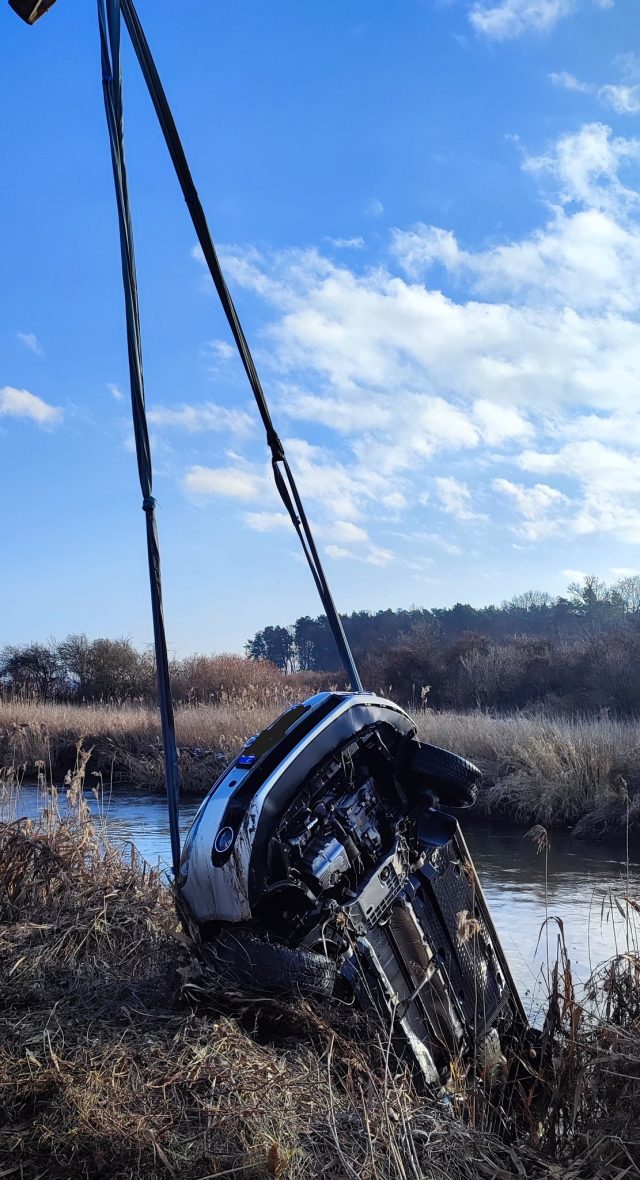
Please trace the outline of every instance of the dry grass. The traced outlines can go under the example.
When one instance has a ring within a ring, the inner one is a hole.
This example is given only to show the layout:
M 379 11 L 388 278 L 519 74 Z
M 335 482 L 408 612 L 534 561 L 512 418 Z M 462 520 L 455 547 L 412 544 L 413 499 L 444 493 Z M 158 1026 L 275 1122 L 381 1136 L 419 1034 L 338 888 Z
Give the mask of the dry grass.
M 478 764 L 486 777 L 481 806 L 488 811 L 498 811 L 520 820 L 572 826 L 577 834 L 593 834 L 606 831 L 624 833 L 627 827 L 640 833 L 640 731 L 636 723 L 614 720 L 606 716 L 595 718 L 519 714 L 507 718 L 481 713 L 464 714 L 424 711 L 418 719 L 420 738 L 457 751 Z
M 505 718 L 480 712 L 467 714 L 426 710 L 416 714 L 421 738 L 454 750 L 476 762 L 485 774 L 485 786 L 479 806 L 519 820 L 572 826 L 577 834 L 640 832 L 640 731 L 636 723 L 610 719 L 520 714 Z M 78 705 L 0 700 L 0 766 L 32 775 L 39 760 L 48 772 L 72 763 L 78 738 L 94 748 L 91 769 L 137 785 L 160 789 L 163 782 L 162 750 L 156 711 L 147 705 Z M 293 687 L 266 695 L 245 690 L 212 705 L 182 705 L 175 711 L 184 791 L 205 791 L 247 736 L 266 726 L 296 695 Z
M 0 767 L 11 768 L 17 773 L 23 767 L 28 776 L 33 776 L 38 763 L 42 763 L 48 776 L 73 763 L 78 739 L 94 749 L 91 767 L 106 776 L 157 789 L 163 786 L 163 767 L 159 720 L 156 710 L 145 704 L 88 704 L 46 703 L 18 700 L 0 700 Z M 176 711 L 177 738 L 180 748 L 183 789 L 196 792 L 207 790 L 227 760 L 235 753 L 246 737 L 264 727 L 293 700 L 293 694 L 272 693 L 268 704 L 253 701 L 252 695 L 243 693 L 216 704 L 179 706 Z
M 485 1175 L 473 1165 L 474 1154 L 498 1167 L 509 1162 L 510 1150 L 487 1134 L 473 1133 L 443 1108 L 421 1101 L 404 1070 L 393 1074 L 379 1051 L 369 1059 L 350 1010 L 328 1012 L 301 1001 L 217 1000 L 206 985 L 206 967 L 195 958 L 177 926 L 169 892 L 141 866 L 126 865 L 91 828 L 78 791 L 73 819 L 61 823 L 55 816 L 55 797 L 42 829 L 24 822 L 0 826 L 0 1095 L 2 1100 L 1 1159 L 5 1175 L 55 1178 L 108 1176 L 114 1180 L 179 1175 L 186 1180 L 218 1176 L 289 1180 L 318 1177 L 408 1180 Z
M 537 1082 L 520 1093 L 519 1114 L 500 1119 L 499 1095 L 482 1093 L 468 1075 L 461 1074 L 457 1102 L 462 1115 L 417 1093 L 407 1072 L 387 1052 L 387 1035 L 341 1003 L 221 995 L 212 968 L 179 932 L 169 891 L 142 863 L 125 863 L 91 824 L 81 795 L 85 765 L 82 754 L 70 787 L 70 818 L 60 821 L 55 791 L 39 824 L 0 825 L 0 1174 L 25 1180 L 82 1178 L 206 1180 L 231 1176 L 256 1180 L 514 1180 L 637 1180 L 640 1113 L 640 960 L 633 954 L 617 957 L 592 983 L 590 1010 L 576 1004 L 562 940 L 542 1046 Z M 502 1125 L 502 1136 L 486 1128 Z

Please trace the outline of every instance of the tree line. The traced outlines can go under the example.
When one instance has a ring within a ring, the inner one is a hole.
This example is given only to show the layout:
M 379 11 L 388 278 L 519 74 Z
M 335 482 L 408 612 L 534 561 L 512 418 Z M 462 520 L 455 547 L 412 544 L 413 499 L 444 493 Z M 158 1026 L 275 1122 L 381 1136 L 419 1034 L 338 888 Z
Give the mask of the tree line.
M 22 645 L 7 645 L 0 652 L 0 692 L 44 701 L 65 700 L 76 702 L 107 702 L 153 701 L 156 696 L 156 670 L 153 652 L 149 649 L 138 651 L 127 638 L 90 640 L 85 634 L 71 634 L 61 641 L 35 642 Z M 249 701 L 261 703 L 294 697 L 300 690 L 284 672 L 265 660 L 257 664 L 237 654 L 204 655 L 197 654 L 181 659 L 173 659 L 170 664 L 173 694 L 176 702 L 197 703 L 217 703 L 226 699 L 245 698 Z M 307 675 L 306 681 L 318 679 Z
M 610 586 L 592 576 L 571 584 L 561 597 L 531 590 L 497 606 L 478 608 L 459 603 L 447 608 L 359 611 L 342 618 L 365 685 L 405 703 L 455 709 L 485 708 L 504 711 L 542 704 L 558 709 L 596 711 L 605 708 L 626 715 L 640 712 L 640 577 L 624 577 Z M 326 618 L 304 616 L 289 627 L 274 624 L 258 632 L 246 645 L 246 655 L 195 655 L 171 661 L 174 700 L 207 703 L 239 698 L 261 702 L 291 699 L 322 687 L 346 686 Z M 0 691 L 46 700 L 95 701 L 154 700 L 156 692 L 153 651 L 136 649 L 128 639 L 90 638 L 76 633 L 60 641 L 7 645 L 0 652 Z
M 555 597 L 543 591 L 528 591 L 500 604 L 479 608 L 460 603 L 445 608 L 362 611 L 343 616 L 344 627 L 365 684 L 376 691 L 391 692 L 395 698 L 415 705 L 425 701 L 436 707 L 513 709 L 543 703 L 562 709 L 595 710 L 607 708 L 626 714 L 640 710 L 640 576 L 627 576 L 609 585 L 593 575 L 569 585 L 565 594 Z M 337 654 L 325 616 L 304 616 L 289 627 L 271 625 L 258 632 L 246 645 L 247 656 L 256 661 L 269 660 L 283 670 L 325 672 L 337 669 Z

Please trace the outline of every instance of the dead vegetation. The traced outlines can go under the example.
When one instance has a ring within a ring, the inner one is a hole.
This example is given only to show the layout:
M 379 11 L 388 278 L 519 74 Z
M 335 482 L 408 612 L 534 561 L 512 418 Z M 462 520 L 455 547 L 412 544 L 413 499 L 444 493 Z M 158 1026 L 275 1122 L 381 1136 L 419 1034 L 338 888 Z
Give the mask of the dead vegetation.
M 473 760 L 483 772 L 485 781 L 479 805 L 487 813 L 498 813 L 525 822 L 569 826 L 577 836 L 640 833 L 640 732 L 636 723 L 614 719 L 604 714 L 598 717 L 566 716 L 542 713 L 498 716 L 480 712 L 465 714 L 425 711 L 418 718 L 421 739 L 448 747 Z
M 55 790 L 37 826 L 26 821 L 0 826 L 0 1173 L 27 1179 L 109 1176 L 111 1180 L 181 1176 L 185 1180 L 213 1178 L 367 1180 L 620 1180 L 640 1176 L 640 958 L 630 950 L 600 969 L 583 1004 L 575 999 L 561 927 L 548 1011 L 533 1083 L 523 1080 L 514 1061 L 510 1088 L 486 1091 L 463 1070 L 448 1105 L 421 1096 L 389 1050 L 388 1034 L 343 1003 L 233 995 L 217 986 L 214 968 L 178 929 L 170 890 L 139 860 L 125 860 L 90 823 L 82 792 L 86 761 L 82 752 L 69 788 L 71 806 L 60 820 Z M 639 907 L 632 897 L 617 899 L 631 923 Z
M 506 717 L 481 712 L 457 713 L 425 709 L 416 713 L 421 738 L 462 753 L 480 766 L 486 779 L 478 808 L 522 821 L 571 827 L 577 835 L 640 833 L 640 738 L 637 724 L 604 716 L 595 718 L 518 714 Z M 0 765 L 15 776 L 24 773 L 35 778 L 38 762 L 49 772 L 68 766 L 79 738 L 94 749 L 90 769 L 110 778 L 154 789 L 163 789 L 163 764 L 157 712 L 145 704 L 101 704 L 77 705 L 16 699 L 0 700 Z M 297 696 L 295 686 L 256 690 L 250 686 L 224 694 L 215 704 L 179 705 L 176 716 L 183 790 L 202 794 L 249 735 L 264 727 Z

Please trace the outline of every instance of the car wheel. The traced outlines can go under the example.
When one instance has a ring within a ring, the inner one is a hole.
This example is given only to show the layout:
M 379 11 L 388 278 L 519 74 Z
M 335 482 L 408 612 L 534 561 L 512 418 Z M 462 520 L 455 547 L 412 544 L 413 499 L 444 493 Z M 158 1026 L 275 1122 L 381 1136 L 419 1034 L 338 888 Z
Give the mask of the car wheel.
M 292 948 L 269 942 L 243 927 L 223 929 L 209 946 L 216 969 L 225 982 L 249 992 L 296 992 L 300 994 L 315 994 L 330 995 L 333 991 L 336 975 L 336 966 L 328 957 L 300 948 Z
M 441 805 L 453 807 L 470 807 L 476 802 L 479 783 L 482 777 L 480 770 L 466 759 L 442 748 L 426 743 L 413 742 L 411 746 L 403 777 L 403 784 L 410 793 L 426 794 L 430 792 L 435 795 Z

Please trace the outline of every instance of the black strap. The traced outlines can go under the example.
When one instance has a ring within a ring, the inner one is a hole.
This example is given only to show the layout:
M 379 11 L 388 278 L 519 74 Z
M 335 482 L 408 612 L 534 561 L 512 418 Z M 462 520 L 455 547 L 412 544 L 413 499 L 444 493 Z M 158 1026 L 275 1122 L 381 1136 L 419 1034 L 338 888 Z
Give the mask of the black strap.
M 346 672 L 354 690 L 362 692 L 362 683 L 328 584 L 295 481 L 273 423 L 252 355 L 225 279 L 169 105 L 143 30 L 132 0 L 121 0 L 122 12 L 141 68 L 208 268 L 236 343 L 262 419 L 271 452 L 276 485 L 300 539 Z
M 124 151 L 121 71 L 120 66 L 120 0 L 98 0 L 103 86 L 117 203 L 125 303 L 130 384 L 137 462 L 145 516 L 158 691 L 164 751 L 166 792 L 168 803 L 173 871 L 177 879 L 180 859 L 178 757 L 163 612 L 159 547 L 152 487 L 152 467 L 145 404 L 141 338 L 135 260 Z

